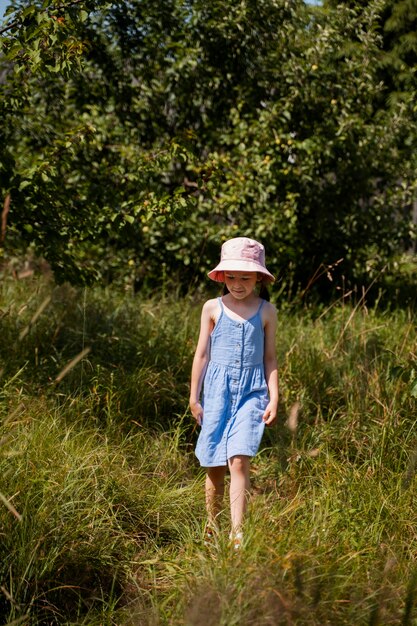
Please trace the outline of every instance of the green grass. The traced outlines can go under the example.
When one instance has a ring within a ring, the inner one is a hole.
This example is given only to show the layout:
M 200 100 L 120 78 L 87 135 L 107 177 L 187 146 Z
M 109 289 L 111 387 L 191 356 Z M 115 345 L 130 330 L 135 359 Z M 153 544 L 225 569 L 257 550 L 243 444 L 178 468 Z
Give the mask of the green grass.
M 187 407 L 188 380 L 198 329 L 200 303 L 151 299 L 98 289 L 78 290 L 36 279 L 25 282 L 3 281 L 0 288 L 0 494 L 0 622 L 39 625 L 60 624 L 136 626 L 299 625 L 404 625 L 417 623 L 417 514 L 414 503 L 417 436 L 415 432 L 417 360 L 416 331 L 412 313 L 405 311 L 384 312 L 345 304 L 321 312 L 284 309 L 280 312 L 277 343 L 282 382 L 279 425 L 267 432 L 252 468 L 252 493 L 243 550 L 235 555 L 228 545 L 227 503 L 218 545 L 208 551 L 202 544 L 204 521 L 203 474 L 192 453 L 196 437 Z M 59 372 L 88 346 L 90 352 L 57 383 Z

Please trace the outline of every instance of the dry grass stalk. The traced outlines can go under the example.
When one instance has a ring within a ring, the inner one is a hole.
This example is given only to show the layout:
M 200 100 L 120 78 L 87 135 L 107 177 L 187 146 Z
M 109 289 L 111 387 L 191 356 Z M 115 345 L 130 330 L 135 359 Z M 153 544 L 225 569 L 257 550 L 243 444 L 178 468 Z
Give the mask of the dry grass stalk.
M 16 408 L 5 418 L 3 422 L 3 426 L 5 426 L 10 423 L 17 417 L 18 417 L 22 414 L 25 409 L 25 404 L 21 401 Z
M 15 620 L 14 620 L 11 622 L 7 622 L 6 626 L 17 626 L 24 623 L 28 624 L 29 622 L 29 615 L 25 615 L 21 617 L 20 617 Z
M 51 296 L 47 296 L 40 305 L 29 323 L 21 332 L 19 336 L 19 341 L 20 341 L 26 337 L 32 327 L 43 312 L 45 309 L 49 304 L 51 300 Z
M 0 492 L 0 499 L 9 511 L 15 516 L 18 521 L 22 521 L 22 516 L 19 514 L 15 508 L 5 496 Z
M 69 362 L 61 371 L 55 379 L 54 383 L 60 383 L 64 377 L 92 350 L 88 347 L 84 349 Z

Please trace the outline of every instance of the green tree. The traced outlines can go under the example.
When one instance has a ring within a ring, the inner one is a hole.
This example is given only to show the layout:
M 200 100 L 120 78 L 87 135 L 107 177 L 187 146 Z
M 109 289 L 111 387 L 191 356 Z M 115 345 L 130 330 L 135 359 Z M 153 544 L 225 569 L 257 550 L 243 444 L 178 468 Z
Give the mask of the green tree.
M 416 80 L 417 60 L 417 6 L 414 0 L 381 0 L 378 6 L 378 28 L 381 38 L 381 51 L 375 60 L 379 66 L 385 87 L 383 94 L 388 97 L 388 102 L 399 97 L 403 97 L 407 100 L 415 95 L 417 84 Z M 361 0 L 325 0 L 324 6 L 335 8 L 348 6 L 353 12 L 360 13 L 366 9 L 368 3 Z
M 321 265 L 331 268 L 342 258 L 337 271 L 345 276 L 347 284 L 374 279 L 381 266 L 408 243 L 411 225 L 409 209 L 415 181 L 413 155 L 410 142 L 410 110 L 401 103 L 394 104 L 389 110 L 379 110 L 379 100 L 384 89 L 379 77 L 377 60 L 381 52 L 378 2 L 359 14 L 344 7 L 313 18 L 306 8 L 294 2 L 290 10 L 277 12 L 268 36 L 248 43 L 240 68 L 250 63 L 235 87 L 222 92 L 222 61 L 216 66 L 204 47 L 200 55 L 204 63 L 192 65 L 195 77 L 192 81 L 204 93 L 204 77 L 219 74 L 217 100 L 224 103 L 222 116 L 208 106 L 205 120 L 186 115 L 198 143 L 203 136 L 208 160 L 217 176 L 212 193 L 206 196 L 206 188 L 198 190 L 198 205 L 187 220 L 175 225 L 147 225 L 144 240 L 152 255 L 136 253 L 150 275 L 156 276 L 163 258 L 189 280 L 198 279 L 218 255 L 219 238 L 250 233 L 264 240 L 275 271 L 289 273 L 296 282 L 304 285 Z M 191 111 L 182 94 L 190 95 L 180 73 L 176 73 L 176 83 L 169 82 L 170 103 L 179 102 L 182 113 Z M 229 53 L 237 57 L 231 32 L 224 28 L 220 31 L 224 37 L 204 34 L 204 45 L 214 39 L 223 59 Z M 238 23 L 234 15 L 232 25 L 240 32 L 257 28 L 256 16 L 247 11 Z M 259 15 L 262 25 L 272 23 L 271 16 Z M 204 13 L 204 24 L 212 24 L 208 16 Z M 190 48 L 196 32 L 190 31 Z M 175 131 L 183 129 L 178 121 Z M 212 5 L 205 11 L 216 12 Z
M 174 142 L 140 144 L 126 118 L 120 119 L 117 107 L 129 107 L 127 102 L 101 100 L 97 107 L 94 87 L 86 97 L 80 99 L 79 88 L 88 89 L 90 71 L 85 61 L 97 35 L 94 29 L 89 40 L 85 38 L 90 20 L 98 20 L 109 3 L 75 0 L 71 2 L 16 3 L 9 22 L 2 30 L 2 64 L 3 79 L 0 85 L 1 141 L 0 185 L 3 198 L 10 207 L 6 240 L 11 246 L 32 243 L 50 262 L 58 279 L 68 279 L 77 282 L 103 277 L 97 262 L 117 237 L 124 236 L 124 229 L 136 220 L 165 219 L 166 215 L 182 210 L 186 204 L 182 193 L 162 193 L 162 185 L 155 184 L 179 152 L 179 146 Z M 99 86 L 101 77 L 97 70 L 93 83 Z M 104 47 L 99 53 L 107 55 Z
M 410 205 L 415 187 L 414 110 L 408 90 L 385 107 L 391 87 L 381 79 L 381 61 L 384 51 L 380 25 L 385 5 L 377 0 L 360 10 L 342 5 L 324 10 L 308 8 L 301 0 L 269 0 L 240 2 L 171 0 L 167 2 L 139 0 L 90 6 L 90 13 L 63 23 L 82 48 L 80 66 L 72 61 L 70 71 L 47 72 L 42 64 L 28 74 L 25 105 L 13 112 L 7 133 L 9 164 L 6 174 L 3 167 L 2 189 L 12 194 L 11 232 L 25 233 L 26 241 L 34 241 L 62 276 L 75 280 L 80 274 L 113 277 L 127 268 L 133 281 L 159 280 L 164 272 L 177 273 L 186 287 L 199 279 L 217 258 L 222 238 L 246 233 L 264 240 L 274 271 L 303 286 L 320 266 L 340 273 L 352 284 L 372 279 L 380 266 L 411 241 Z

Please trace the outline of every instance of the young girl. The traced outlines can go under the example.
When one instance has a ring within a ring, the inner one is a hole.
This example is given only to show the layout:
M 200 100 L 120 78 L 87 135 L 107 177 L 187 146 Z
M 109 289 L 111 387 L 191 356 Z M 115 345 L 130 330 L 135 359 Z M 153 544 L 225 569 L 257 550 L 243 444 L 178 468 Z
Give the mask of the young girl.
M 208 518 L 207 539 L 211 538 L 221 509 L 227 466 L 230 472 L 230 486 L 231 538 L 236 548 L 242 541 L 242 527 L 250 484 L 249 476 L 250 458 L 257 453 L 265 425 L 271 426 L 276 419 L 278 398 L 278 378 L 275 346 L 276 308 L 262 297 L 266 290 L 264 284 L 275 281 L 273 275 L 266 269 L 264 246 L 251 238 L 239 237 L 226 241 L 222 246 L 220 263 L 208 275 L 212 280 L 225 283 L 224 297 L 208 300 L 202 308 L 200 333 L 192 367 L 190 398 L 190 409 L 201 429 L 196 448 L 196 456 L 207 471 L 205 489 Z M 204 383 L 204 399 L 200 404 L 200 395 Z M 260 286 L 260 296 L 255 290 Z

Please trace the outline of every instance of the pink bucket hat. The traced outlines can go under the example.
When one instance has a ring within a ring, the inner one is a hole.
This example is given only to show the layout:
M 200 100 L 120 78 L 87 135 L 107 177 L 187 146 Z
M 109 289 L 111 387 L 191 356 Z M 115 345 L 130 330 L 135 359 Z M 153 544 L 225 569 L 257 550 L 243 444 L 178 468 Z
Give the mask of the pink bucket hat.
M 269 272 L 265 266 L 265 250 L 263 245 L 252 239 L 244 237 L 238 237 L 226 241 L 222 246 L 220 263 L 212 270 L 208 273 L 208 277 L 213 280 L 219 282 L 224 282 L 224 271 L 246 271 L 262 273 L 268 282 L 275 282 L 274 276 Z

